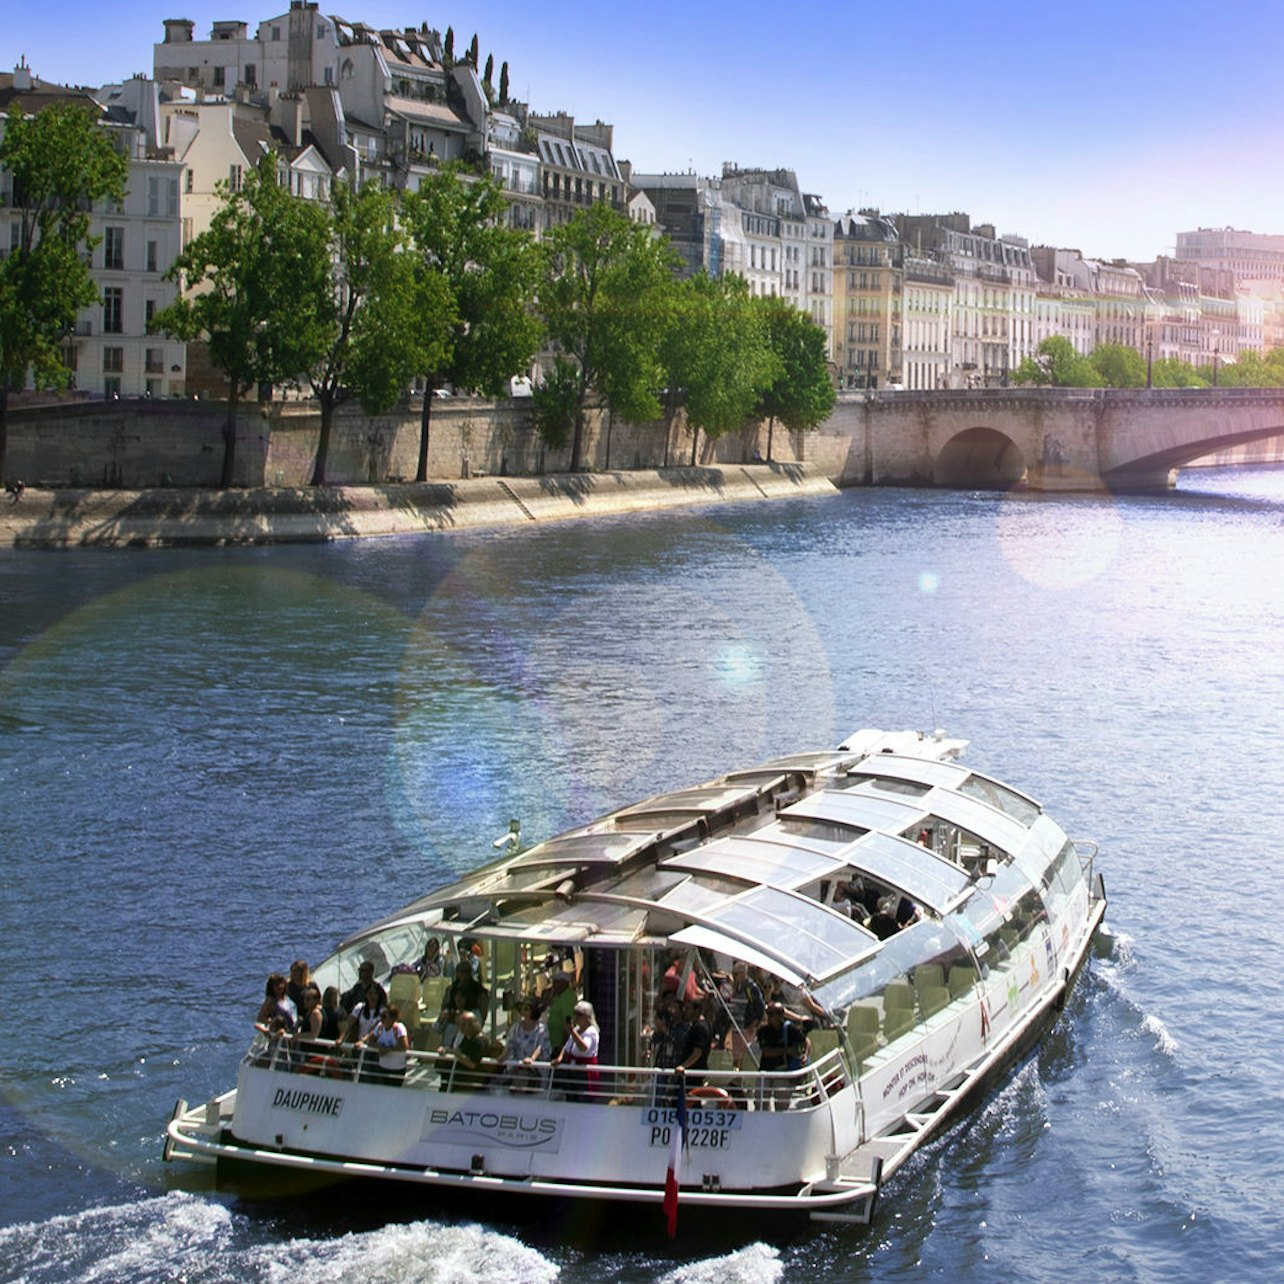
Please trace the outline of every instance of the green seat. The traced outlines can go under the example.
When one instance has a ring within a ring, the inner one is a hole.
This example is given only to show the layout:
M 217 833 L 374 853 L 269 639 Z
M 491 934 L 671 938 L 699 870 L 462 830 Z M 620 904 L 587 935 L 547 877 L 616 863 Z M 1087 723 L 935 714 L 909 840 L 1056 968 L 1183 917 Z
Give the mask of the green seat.
M 884 1033 L 886 1040 L 890 1043 L 912 1028 L 915 1023 L 915 1014 L 913 1008 L 889 1007 L 884 1015 Z
M 908 1009 L 912 1012 L 915 1007 L 916 1002 L 914 989 L 908 981 L 896 981 L 888 984 L 883 995 L 884 1009 Z
M 915 988 L 921 993 L 925 986 L 942 986 L 946 983 L 942 966 L 938 964 L 922 964 L 914 970 L 913 981 Z
M 923 1015 L 925 1019 L 944 1009 L 950 1003 L 950 995 L 948 989 L 943 985 L 923 985 L 918 992 Z
M 957 965 L 950 968 L 948 980 L 948 988 L 952 999 L 957 998 L 971 990 L 976 984 L 976 969 L 969 965 Z

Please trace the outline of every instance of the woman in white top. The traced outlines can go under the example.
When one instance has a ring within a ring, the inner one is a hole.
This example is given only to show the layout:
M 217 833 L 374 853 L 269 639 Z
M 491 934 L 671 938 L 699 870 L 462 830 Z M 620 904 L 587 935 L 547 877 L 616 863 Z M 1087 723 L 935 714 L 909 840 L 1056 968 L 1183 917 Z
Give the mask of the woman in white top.
M 579 1001 L 573 1008 L 571 1025 L 565 1042 L 553 1060 L 554 1065 L 569 1065 L 584 1073 L 582 1078 L 578 1073 L 574 1077 L 574 1084 L 568 1083 L 567 1098 L 574 1100 L 593 1100 L 597 1096 L 600 1078 L 597 1068 L 600 1037 L 592 1005 L 586 1001 Z M 584 1084 L 586 1091 L 575 1091 L 577 1084 Z
M 381 1014 L 378 1024 L 367 1033 L 357 1040 L 357 1047 L 375 1047 L 378 1051 L 378 1066 L 363 1070 L 363 1078 L 390 1084 L 399 1084 L 404 1078 L 410 1046 L 407 1029 L 399 1020 L 399 1009 L 394 1005 L 387 1005 Z

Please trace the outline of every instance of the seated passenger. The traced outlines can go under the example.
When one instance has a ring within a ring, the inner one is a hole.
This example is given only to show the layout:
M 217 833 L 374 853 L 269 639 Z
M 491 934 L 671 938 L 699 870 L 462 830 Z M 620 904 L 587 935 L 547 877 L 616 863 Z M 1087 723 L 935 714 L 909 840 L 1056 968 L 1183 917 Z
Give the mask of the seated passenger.
M 267 1027 L 277 1016 L 282 1019 L 286 1033 L 293 1033 L 297 1018 L 297 1010 L 287 994 L 288 979 L 281 973 L 273 973 L 268 976 L 265 987 L 265 997 L 256 1016 L 256 1024 Z
M 442 1047 L 452 1044 L 462 1029 L 459 1018 L 465 1012 L 487 1012 L 489 1005 L 489 994 L 470 968 L 461 966 L 456 969 L 454 978 L 442 1002 L 442 1007 L 435 1023 L 441 1035 Z
M 438 1057 L 447 1064 L 443 1066 L 443 1076 L 448 1076 L 450 1091 L 469 1092 L 482 1088 L 490 1074 L 482 1067 L 490 1048 L 475 1013 L 466 1010 L 458 1013 L 457 1020 L 459 1035 L 454 1047 L 442 1049 Z M 454 1062 L 453 1074 L 449 1068 L 449 1062 Z
M 537 1064 L 551 1062 L 551 1048 L 546 1027 L 539 1022 L 540 1010 L 536 1002 L 523 998 L 517 1005 L 519 1019 L 510 1030 L 503 1053 L 505 1065 L 504 1082 L 514 1091 L 529 1091 L 538 1085 L 540 1074 Z
M 454 973 L 454 965 L 442 956 L 440 942 L 437 937 L 430 936 L 426 942 L 423 954 L 415 969 L 421 980 L 433 977 L 452 977 Z
M 399 1009 L 394 1005 L 388 1005 L 381 1011 L 379 1023 L 357 1041 L 357 1048 L 375 1048 L 378 1053 L 378 1065 L 362 1068 L 362 1080 L 397 1085 L 404 1079 L 410 1045 L 406 1027 L 401 1023 Z

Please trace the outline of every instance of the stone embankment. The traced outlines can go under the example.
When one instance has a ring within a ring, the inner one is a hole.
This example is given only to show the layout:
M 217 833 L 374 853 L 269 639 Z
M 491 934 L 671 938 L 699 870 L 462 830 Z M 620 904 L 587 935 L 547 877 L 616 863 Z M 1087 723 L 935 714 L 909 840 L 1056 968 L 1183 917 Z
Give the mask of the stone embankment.
M 0 547 L 29 548 L 214 546 L 326 541 L 350 538 L 427 533 L 544 522 L 683 506 L 705 505 L 835 493 L 837 488 L 824 475 L 797 464 L 766 464 L 534 477 L 491 477 L 449 482 L 286 489 L 209 490 L 155 489 L 136 491 L 78 490 L 26 490 L 18 501 L 0 500 Z

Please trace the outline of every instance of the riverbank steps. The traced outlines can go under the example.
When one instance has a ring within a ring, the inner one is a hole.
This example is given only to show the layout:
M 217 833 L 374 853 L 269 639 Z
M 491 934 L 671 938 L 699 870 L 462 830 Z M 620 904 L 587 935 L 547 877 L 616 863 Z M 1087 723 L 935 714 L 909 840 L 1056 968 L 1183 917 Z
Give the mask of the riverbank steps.
M 97 490 L 25 490 L 18 500 L 0 499 L 0 548 L 146 547 L 213 546 L 322 542 L 351 538 L 439 532 L 617 514 L 672 507 L 766 500 L 836 493 L 829 478 L 800 464 L 755 464 L 531 477 L 486 477 L 446 482 L 308 488 Z

